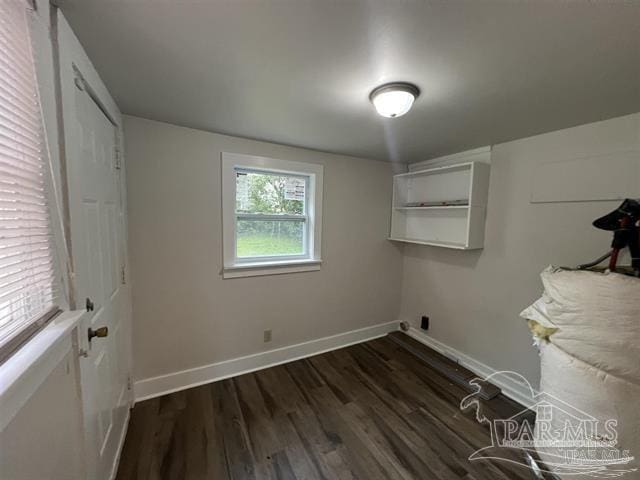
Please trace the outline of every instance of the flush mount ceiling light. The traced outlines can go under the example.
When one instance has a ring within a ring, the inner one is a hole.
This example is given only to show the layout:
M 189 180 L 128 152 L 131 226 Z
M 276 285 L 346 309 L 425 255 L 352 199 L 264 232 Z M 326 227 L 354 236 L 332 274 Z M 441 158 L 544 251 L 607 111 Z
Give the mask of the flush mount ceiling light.
M 399 117 L 405 114 L 409 111 L 420 92 L 417 86 L 409 83 L 399 82 L 394 82 L 383 85 L 376 88 L 370 93 L 370 99 L 377 111 L 379 115 L 389 118 L 394 118 Z

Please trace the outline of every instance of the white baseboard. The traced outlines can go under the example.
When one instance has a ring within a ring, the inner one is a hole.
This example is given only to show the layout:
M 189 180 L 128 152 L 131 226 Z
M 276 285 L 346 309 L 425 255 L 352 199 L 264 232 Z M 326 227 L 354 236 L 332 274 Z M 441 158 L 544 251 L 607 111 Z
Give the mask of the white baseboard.
M 492 376 L 489 381 L 501 389 L 504 395 L 526 407 L 533 405 L 533 397 L 529 383 L 521 383 L 518 379 L 513 376 L 505 375 L 497 375 L 499 371 L 441 342 L 413 327 L 406 334 L 463 366 L 483 379 Z
M 136 402 L 224 379 L 259 370 L 363 342 L 384 336 L 390 332 L 398 330 L 400 322 L 394 321 L 305 342 L 212 364 L 136 381 L 134 385 L 134 389 Z

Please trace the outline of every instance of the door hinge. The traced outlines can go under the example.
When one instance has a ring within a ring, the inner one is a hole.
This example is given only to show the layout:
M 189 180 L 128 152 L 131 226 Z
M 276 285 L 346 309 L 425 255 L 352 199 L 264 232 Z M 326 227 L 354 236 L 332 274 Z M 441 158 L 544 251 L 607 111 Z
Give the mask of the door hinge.
M 118 145 L 115 145 L 114 149 L 115 163 L 115 169 L 120 171 L 121 167 L 121 153 L 120 149 Z
M 124 266 L 122 266 L 121 271 L 121 284 L 124 285 L 126 284 L 126 267 Z
M 132 382 L 131 377 L 132 376 L 128 375 L 126 384 L 127 386 L 127 390 L 130 391 L 132 390 Z

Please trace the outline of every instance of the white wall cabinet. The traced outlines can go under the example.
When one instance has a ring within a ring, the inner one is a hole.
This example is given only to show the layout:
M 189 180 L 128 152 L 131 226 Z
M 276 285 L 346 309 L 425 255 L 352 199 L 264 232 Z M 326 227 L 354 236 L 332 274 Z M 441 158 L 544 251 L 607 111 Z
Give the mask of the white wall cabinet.
M 482 248 L 484 243 L 484 229 L 489 181 L 490 165 L 483 162 L 467 162 L 415 171 L 394 176 L 392 214 L 390 240 L 465 250 Z

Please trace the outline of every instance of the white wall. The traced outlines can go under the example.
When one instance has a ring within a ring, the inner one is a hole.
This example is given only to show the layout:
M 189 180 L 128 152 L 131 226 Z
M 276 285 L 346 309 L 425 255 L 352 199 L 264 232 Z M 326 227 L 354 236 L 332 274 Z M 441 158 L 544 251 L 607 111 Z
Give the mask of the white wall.
M 385 240 L 389 232 L 392 164 L 340 156 L 210 133 L 132 117 L 125 117 L 131 270 L 133 285 L 135 379 L 140 380 L 394 320 L 398 314 L 402 261 L 400 248 Z M 223 280 L 220 273 L 222 261 L 220 155 L 222 151 L 244 153 L 324 165 L 324 203 L 321 271 Z M 273 342 L 263 343 L 264 329 L 273 329 Z
M 430 336 L 496 369 L 515 369 L 537 386 L 540 364 L 526 325 L 517 314 L 540 295 L 539 273 L 549 264 L 574 265 L 590 260 L 607 250 L 611 236 L 590 226 L 594 218 L 613 209 L 619 201 L 555 203 L 530 203 L 537 166 L 553 161 L 603 156 L 603 175 L 620 152 L 640 151 L 640 113 L 494 146 L 484 250 L 458 251 L 432 247 L 407 245 L 404 249 L 385 240 L 388 233 L 392 164 L 344 157 L 198 131 L 132 117 L 124 118 L 128 163 L 130 234 L 134 304 L 135 379 L 142 380 L 397 319 L 407 320 L 417 327 L 422 314 L 431 316 Z M 223 150 L 325 164 L 325 211 L 323 235 L 323 266 L 320 272 L 226 280 L 220 277 L 222 262 L 220 220 L 220 154 Z M 274 341 L 264 345 L 261 332 L 272 328 Z M 574 182 L 590 180 L 577 167 Z
M 70 349 L 64 358 L 34 393 L 13 419 L 0 433 L 0 479 L 5 480 L 80 480 L 82 476 L 82 447 L 80 403 L 76 380 L 76 363 L 74 350 Z
M 599 158 L 602 162 L 600 174 L 603 178 L 610 174 L 614 160 L 633 152 L 636 179 L 640 172 L 640 113 L 493 146 L 489 199 L 487 214 L 485 248 L 478 251 L 456 251 L 433 247 L 409 246 L 405 248 L 401 310 L 401 318 L 419 327 L 421 314 L 430 316 L 429 336 L 496 369 L 518 371 L 537 387 L 539 376 L 539 360 L 527 328 L 519 313 L 541 294 L 541 285 L 538 274 L 549 264 L 573 266 L 590 261 L 606 251 L 610 244 L 610 234 L 592 228 L 591 221 L 616 207 L 620 201 L 557 203 L 530 203 L 532 191 L 536 186 L 533 180 L 540 164 L 554 161 Z M 570 182 L 586 182 L 593 180 L 577 164 Z M 640 181 L 636 185 L 636 196 L 640 197 Z

